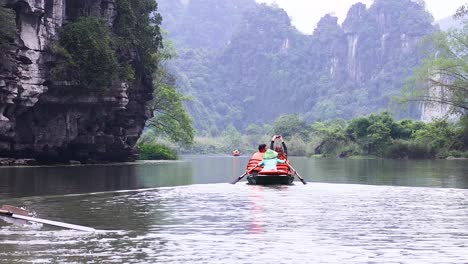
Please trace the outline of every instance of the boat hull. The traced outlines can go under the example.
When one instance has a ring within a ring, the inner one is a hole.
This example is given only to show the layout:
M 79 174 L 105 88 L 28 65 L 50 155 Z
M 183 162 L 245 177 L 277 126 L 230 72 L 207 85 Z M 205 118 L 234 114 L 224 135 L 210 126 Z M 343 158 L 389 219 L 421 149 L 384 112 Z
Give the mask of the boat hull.
M 247 180 L 249 184 L 256 185 L 290 185 L 292 184 L 294 180 L 294 176 L 288 175 L 260 175 L 256 173 L 247 176 Z

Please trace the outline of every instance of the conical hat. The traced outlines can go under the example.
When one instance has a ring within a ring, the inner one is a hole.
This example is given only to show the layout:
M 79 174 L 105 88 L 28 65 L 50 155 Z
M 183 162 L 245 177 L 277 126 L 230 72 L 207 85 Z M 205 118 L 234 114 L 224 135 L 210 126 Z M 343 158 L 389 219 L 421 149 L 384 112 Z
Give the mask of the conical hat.
M 268 149 L 265 153 L 263 157 L 265 159 L 273 159 L 277 157 L 278 155 L 278 153 L 270 149 Z

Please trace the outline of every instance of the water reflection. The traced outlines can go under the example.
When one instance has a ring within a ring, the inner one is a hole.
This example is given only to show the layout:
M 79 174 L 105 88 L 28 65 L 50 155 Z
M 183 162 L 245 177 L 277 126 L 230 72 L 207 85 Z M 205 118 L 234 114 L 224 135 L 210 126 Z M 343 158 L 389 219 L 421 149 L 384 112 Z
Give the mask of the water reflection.
M 394 160 L 372 159 L 320 159 L 292 158 L 293 165 L 307 180 L 317 182 L 342 183 L 381 185 L 435 187 L 464 188 L 468 188 L 468 160 Z
M 102 165 L 66 166 L 50 167 L 26 167 L 0 168 L 0 198 L 51 195 L 69 194 L 125 190 L 165 186 L 184 185 L 193 183 L 192 165 L 187 162 L 173 162 L 171 163 L 152 163 L 130 164 Z
M 0 222 L 0 263 L 34 263 L 201 263 L 467 263 L 466 245 L 468 241 L 468 229 L 466 225 L 468 218 L 468 190 L 459 189 L 361 185 L 355 184 L 328 184 L 311 182 L 305 185 L 262 187 L 243 184 L 200 184 L 118 192 L 57 196 L 28 197 L 17 200 L 33 209 L 42 217 L 90 226 L 107 232 L 87 233 L 44 226 L 38 230 Z
M 215 156 L 185 156 L 183 161 L 171 162 L 137 163 L 106 165 L 80 166 L 0 168 L 0 199 L 19 197 L 84 193 L 124 190 L 195 184 L 218 183 L 230 182 L 244 172 L 249 157 Z M 294 166 L 307 181 L 312 182 L 345 183 L 378 185 L 468 188 L 468 160 L 386 160 L 318 159 L 312 159 L 296 157 L 292 157 L 291 161 Z M 245 184 L 244 180 L 236 184 Z

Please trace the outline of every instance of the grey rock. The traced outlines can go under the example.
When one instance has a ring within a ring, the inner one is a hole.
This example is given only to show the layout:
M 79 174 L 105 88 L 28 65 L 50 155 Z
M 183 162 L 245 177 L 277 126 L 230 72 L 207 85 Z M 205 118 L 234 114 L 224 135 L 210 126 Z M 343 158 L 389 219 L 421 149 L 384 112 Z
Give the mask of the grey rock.
M 112 86 L 99 93 L 93 92 L 69 80 L 55 81 L 50 80 L 50 71 L 55 59 L 50 47 L 54 40 L 58 40 L 60 29 L 64 23 L 75 20 L 84 10 L 88 10 L 90 15 L 101 16 L 111 27 L 116 16 L 115 0 L 90 0 L 86 1 L 76 0 L 10 0 L 4 5 L 17 13 L 17 43 L 0 63 L 0 139 L 0 150 L 3 156 L 23 158 L 21 162 L 8 159 L 0 159 L 0 164 L 30 164 L 30 158 L 40 163 L 67 162 L 71 160 L 78 162 L 127 161 L 135 158 L 135 144 L 144 127 L 146 120 L 152 116 L 148 109 L 149 102 L 152 98 L 152 85 L 147 76 L 131 83 L 114 80 Z

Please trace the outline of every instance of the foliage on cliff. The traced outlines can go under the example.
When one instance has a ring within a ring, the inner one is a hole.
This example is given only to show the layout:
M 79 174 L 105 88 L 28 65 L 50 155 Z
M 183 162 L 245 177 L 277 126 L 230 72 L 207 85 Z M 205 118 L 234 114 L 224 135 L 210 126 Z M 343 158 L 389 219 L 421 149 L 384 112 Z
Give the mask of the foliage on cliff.
M 114 24 L 114 31 L 117 35 L 116 41 L 119 50 L 123 50 L 129 59 L 133 48 L 139 52 L 137 58 L 132 58 L 140 63 L 135 66 L 137 71 L 141 71 L 145 74 L 151 74 L 153 81 L 153 96 L 152 109 L 154 112 L 154 117 L 149 120 L 147 124 L 149 129 L 153 131 L 156 138 L 167 138 L 171 141 L 184 145 L 192 145 L 195 132 L 192 126 L 193 122 L 185 109 L 183 102 L 188 97 L 183 96 L 177 89 L 175 82 L 171 74 L 167 72 L 166 67 L 167 61 L 172 59 L 176 55 L 171 43 L 168 41 L 164 41 L 159 27 L 162 18 L 159 14 L 154 12 L 157 8 L 157 3 L 152 0 L 137 1 L 121 0 L 117 0 L 117 17 Z M 167 154 L 160 144 L 155 144 L 153 139 L 152 143 L 146 142 L 140 144 L 140 148 L 148 152 L 161 150 L 163 156 Z M 143 68 L 137 66 L 142 64 Z M 157 156 L 157 152 L 152 154 Z
M 157 3 L 153 0 L 132 1 L 126 0 L 118 0 L 116 2 L 117 16 L 111 29 L 107 26 L 101 18 L 90 16 L 79 17 L 64 27 L 60 37 L 59 43 L 56 47 L 56 51 L 59 56 L 59 63 L 53 70 L 53 77 L 60 80 L 67 80 L 89 89 L 104 89 L 117 79 L 125 81 L 130 81 L 136 78 L 141 79 L 149 79 L 158 66 L 157 55 L 158 51 L 162 46 L 162 39 L 159 27 L 161 20 L 160 14 L 156 13 Z
M 150 86 L 153 90 L 153 101 L 150 106 L 154 111 L 155 117 L 148 122 L 149 127 L 155 132 L 155 136 L 166 138 L 186 146 L 193 142 L 194 132 L 192 125 L 193 121 L 186 111 L 182 103 L 187 98 L 178 91 L 172 77 L 165 69 L 165 62 L 174 56 L 169 42 L 163 48 L 163 38 L 160 31 L 161 16 L 157 13 L 157 3 L 153 0 L 142 0 L 138 1 L 124 0 L 116 0 L 116 16 L 111 28 L 103 19 L 92 16 L 78 17 L 63 28 L 58 44 L 55 49 L 59 59 L 52 71 L 53 77 L 61 81 L 68 81 L 83 88 L 100 91 L 109 87 L 118 81 L 140 82 L 145 86 Z M 162 149 L 158 147 L 141 147 L 146 151 Z
M 0 1 L 0 55 L 4 52 L 2 52 L 8 45 L 8 44 L 13 42 L 15 35 L 15 29 L 16 31 L 15 22 L 15 17 L 14 12 L 13 10 L 2 7 L 2 1 Z
M 59 57 L 57 66 L 53 70 L 53 77 L 62 80 L 72 80 L 82 87 L 89 89 L 107 89 L 118 76 L 119 67 L 117 59 L 117 55 L 113 49 L 113 41 L 111 33 L 99 18 L 93 17 L 82 17 L 75 22 L 69 24 L 64 27 L 60 37 L 59 44 L 55 47 Z
M 407 90 L 403 99 L 405 101 L 409 101 L 414 100 L 429 103 L 433 102 L 451 106 L 452 113 L 464 115 L 468 114 L 468 21 L 464 19 L 463 26 L 459 29 L 453 29 L 446 32 L 439 32 L 433 35 L 430 39 L 434 45 L 434 49 L 431 54 L 417 70 L 412 78 L 407 81 Z M 457 15 L 462 16 L 463 9 L 461 7 Z
M 162 38 L 160 30 L 161 18 L 160 14 L 156 12 L 158 6 L 155 0 L 141 0 L 137 1 L 125 0 L 117 0 L 117 16 L 115 21 L 113 30 L 117 36 L 116 39 L 117 48 L 120 52 L 121 57 L 120 59 L 122 63 L 130 63 L 138 71 L 150 76 L 156 71 L 158 64 L 157 54 L 162 45 Z M 137 51 L 136 56 L 131 53 L 135 50 Z
M 177 88 L 174 77 L 166 70 L 166 64 L 177 55 L 172 43 L 169 40 L 163 39 L 164 47 L 160 49 L 157 55 L 159 66 L 153 75 L 154 83 L 153 101 L 152 107 L 154 115 L 147 123 L 148 128 L 139 142 L 140 146 L 151 144 L 154 145 L 160 145 L 160 141 L 168 140 L 172 143 L 176 143 L 183 146 L 188 146 L 193 144 L 195 133 L 193 126 L 193 121 L 182 102 L 189 100 L 189 98 L 180 93 Z M 161 148 L 154 148 L 149 149 L 157 150 Z
M 170 0 L 160 0 L 162 16 L 168 13 L 172 16 L 166 27 L 178 46 L 181 56 L 171 67 L 183 92 L 192 95 L 193 99 L 188 105 L 197 129 L 208 135 L 220 135 L 230 124 L 242 131 L 251 123 L 271 122 L 281 115 L 297 113 L 307 121 L 341 118 L 348 119 L 386 109 L 391 96 L 398 93 L 404 81 L 421 62 L 425 55 L 417 53 L 418 41 L 434 31 L 431 15 L 426 12 L 422 2 L 381 0 L 376 1 L 368 8 L 358 3 L 350 11 L 344 25 L 339 25 L 336 18 L 328 15 L 322 18 L 312 36 L 302 34 L 293 27 L 287 14 L 280 8 L 250 2 L 250 6 L 241 13 L 240 18 L 235 26 L 226 24 L 222 19 L 216 24 L 206 23 L 204 27 L 190 27 L 195 18 L 203 18 L 210 22 L 217 12 L 201 12 L 209 8 L 206 4 L 208 0 L 193 0 L 189 2 L 192 7 L 177 11 Z M 223 45 L 203 45 L 204 42 L 219 43 L 219 39 L 211 37 L 209 33 L 224 25 L 227 32 L 232 32 L 229 38 L 223 37 Z M 199 33 L 206 39 L 192 44 L 188 39 L 199 40 Z M 401 115 L 415 117 L 417 112 L 401 113 Z M 226 13 L 237 13 L 241 7 Z M 242 2 L 231 0 L 239 6 Z M 182 38 L 181 31 L 186 32 Z

